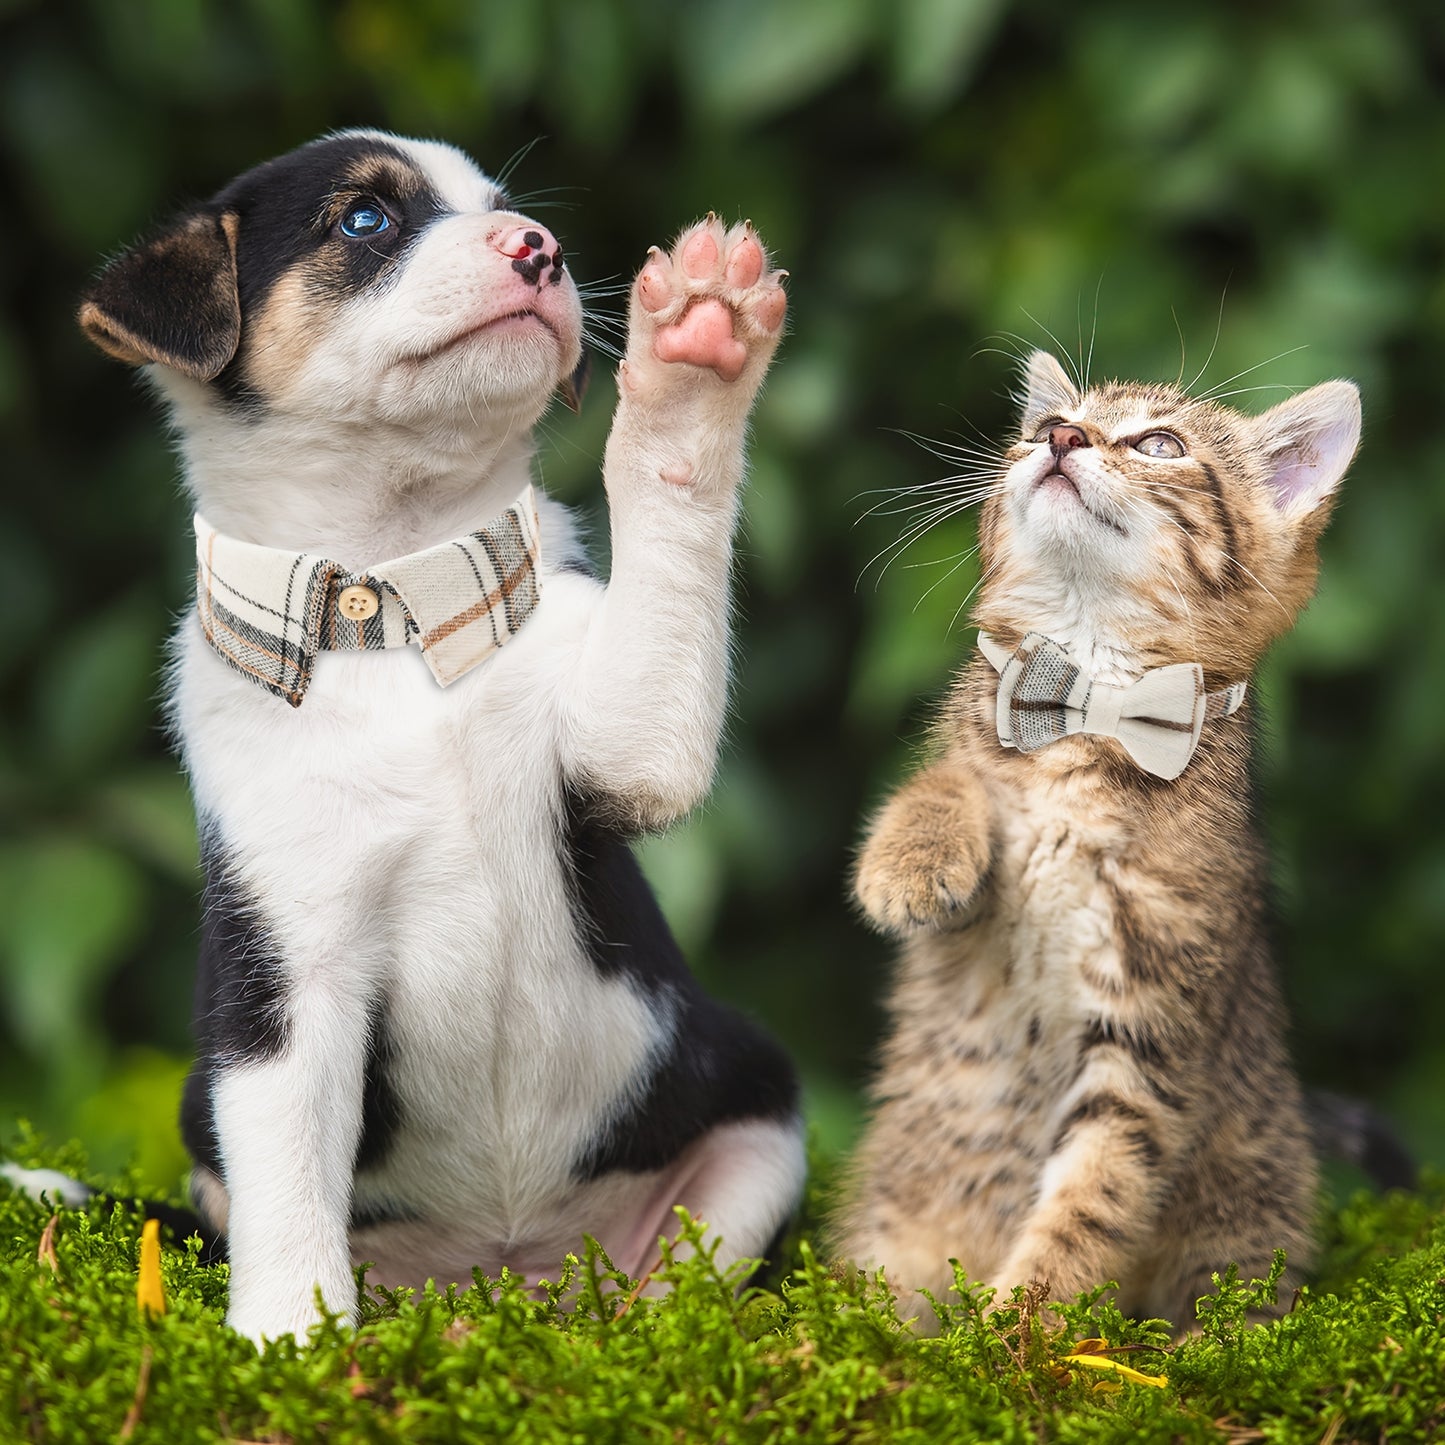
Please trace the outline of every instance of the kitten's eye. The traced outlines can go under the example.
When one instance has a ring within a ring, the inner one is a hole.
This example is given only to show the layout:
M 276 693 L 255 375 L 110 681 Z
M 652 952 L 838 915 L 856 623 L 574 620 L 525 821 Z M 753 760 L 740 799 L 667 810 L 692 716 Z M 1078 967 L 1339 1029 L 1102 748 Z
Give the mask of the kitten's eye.
M 1134 444 L 1133 449 L 1148 457 L 1171 459 L 1183 457 L 1186 450 L 1182 442 L 1172 434 L 1165 432 L 1155 432 L 1144 436 Z
M 342 234 L 353 239 L 369 238 L 380 234 L 391 227 L 390 218 L 377 202 L 368 199 L 353 205 L 343 216 L 339 224 Z

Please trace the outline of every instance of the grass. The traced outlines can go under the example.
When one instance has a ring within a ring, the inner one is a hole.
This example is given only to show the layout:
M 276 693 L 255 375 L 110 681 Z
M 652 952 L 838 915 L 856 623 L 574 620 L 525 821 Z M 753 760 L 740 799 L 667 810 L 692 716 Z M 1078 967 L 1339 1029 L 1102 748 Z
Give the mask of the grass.
M 1445 1178 L 1429 1178 L 1419 1194 L 1359 1195 L 1330 1216 L 1328 1250 L 1319 1278 L 1277 1324 L 1248 1325 L 1247 1314 L 1271 1285 L 1226 1279 L 1200 1306 L 1197 1337 L 1175 1349 L 1161 1323 L 1126 1321 L 1108 1302 L 1086 1299 L 1061 1308 L 1062 1329 L 1045 1330 L 1025 1292 L 990 1313 L 985 1292 L 964 1285 L 939 1304 L 945 1327 L 937 1339 L 917 1339 L 897 1319 L 879 1282 L 832 1267 L 801 1237 L 772 1287 L 735 1293 L 736 1277 L 720 1275 L 706 1250 L 662 1266 L 672 1292 L 644 1299 L 596 1253 L 572 1264 L 543 1299 L 505 1278 L 464 1291 L 370 1292 L 356 1332 L 328 1319 L 301 1345 L 287 1338 L 258 1351 L 223 1326 L 227 1270 L 199 1264 L 193 1246 L 162 1251 L 166 1313 L 143 1316 L 136 1304 L 140 1219 L 122 1207 L 51 1211 L 0 1188 L 0 1442 L 103 1442 L 482 1442 L 731 1442 L 1153 1441 L 1402 1442 L 1445 1437 Z M 80 1153 L 23 1142 L 15 1158 L 84 1174 Z M 1099 1358 L 1166 1381 L 1161 1387 L 1129 1378 Z M 1065 1363 L 1078 1352 L 1096 1352 L 1093 1362 Z

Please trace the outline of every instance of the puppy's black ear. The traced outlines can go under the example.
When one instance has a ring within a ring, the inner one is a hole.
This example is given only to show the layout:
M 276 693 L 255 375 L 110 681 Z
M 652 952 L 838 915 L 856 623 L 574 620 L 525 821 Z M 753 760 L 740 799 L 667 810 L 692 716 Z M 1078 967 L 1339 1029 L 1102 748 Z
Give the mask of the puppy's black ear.
M 590 354 L 584 349 L 580 360 L 570 377 L 559 385 L 558 393 L 565 405 L 576 413 L 580 413 L 583 398 L 590 380 L 591 368 Z
M 199 211 L 183 215 L 160 234 L 113 260 L 82 299 L 77 321 L 89 339 L 108 354 L 134 366 L 159 363 L 200 381 L 212 381 L 234 356 L 240 343 L 241 323 L 236 264 L 237 215 Z

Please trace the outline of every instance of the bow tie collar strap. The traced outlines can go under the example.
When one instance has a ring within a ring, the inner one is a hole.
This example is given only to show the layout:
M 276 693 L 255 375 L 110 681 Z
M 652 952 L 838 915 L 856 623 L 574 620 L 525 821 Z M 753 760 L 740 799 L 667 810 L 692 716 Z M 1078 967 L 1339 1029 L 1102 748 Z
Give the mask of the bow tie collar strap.
M 1141 769 L 1163 779 L 1176 779 L 1191 761 L 1205 721 L 1235 713 L 1243 701 L 1247 685 L 1242 681 L 1214 694 L 1205 692 L 1202 667 L 1196 663 L 1176 664 L 1147 671 L 1136 682 L 1121 687 L 1100 683 L 1085 675 L 1063 647 L 1038 633 L 1027 633 L 1018 649 L 1011 653 L 982 631 L 977 638 L 982 653 L 999 675 L 995 724 L 1001 745 L 1027 753 L 1075 733 L 1115 737 Z
M 515 636 L 538 603 L 540 587 L 540 531 L 531 486 L 511 507 L 474 533 L 355 573 L 323 556 L 260 546 L 223 536 L 196 513 L 198 616 L 208 643 L 230 666 L 293 706 L 300 706 L 321 651 L 378 650 L 417 644 L 439 685 L 449 685 Z

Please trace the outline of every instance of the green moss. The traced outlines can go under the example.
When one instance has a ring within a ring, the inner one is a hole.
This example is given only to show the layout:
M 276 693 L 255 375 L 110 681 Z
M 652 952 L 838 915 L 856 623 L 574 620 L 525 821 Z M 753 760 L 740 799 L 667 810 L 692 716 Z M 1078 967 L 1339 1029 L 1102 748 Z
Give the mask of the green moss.
M 735 1294 L 736 1276 L 719 1274 L 707 1251 L 663 1267 L 673 1290 L 661 1299 L 642 1299 L 595 1254 L 570 1267 L 547 1299 L 534 1299 L 509 1278 L 461 1292 L 371 1293 L 359 1331 L 324 1322 L 304 1345 L 273 1343 L 262 1354 L 223 1327 L 226 1269 L 201 1267 L 191 1249 L 167 1248 L 162 1262 L 169 1312 L 144 1320 L 135 1307 L 139 1220 L 124 1209 L 58 1212 L 50 1263 L 37 1255 L 50 1212 L 0 1187 L 0 1440 L 57 1442 L 326 1441 L 726 1442 L 1161 1441 L 1427 1440 L 1445 1429 L 1445 1180 L 1435 1179 L 1419 1195 L 1360 1196 L 1336 1213 L 1322 1278 L 1278 1324 L 1250 1326 L 1247 1313 L 1268 1287 L 1227 1280 L 1201 1308 L 1199 1337 L 1174 1350 L 1159 1323 L 1125 1321 L 1108 1303 L 1085 1300 L 1062 1309 L 1063 1329 L 1045 1331 L 1024 1295 L 990 1315 L 982 1290 L 964 1288 L 939 1304 L 946 1327 L 937 1339 L 917 1340 L 899 1323 L 878 1283 L 829 1269 L 803 1237 L 772 1288 Z M 1116 1358 L 1169 1384 L 1098 1387 L 1112 1376 L 1061 1367 L 1059 1357 L 1086 1336 L 1129 1348 Z M 75 1170 L 77 1153 L 29 1147 L 27 1162 Z M 571 1310 L 556 1302 L 569 1287 L 579 1293 Z

